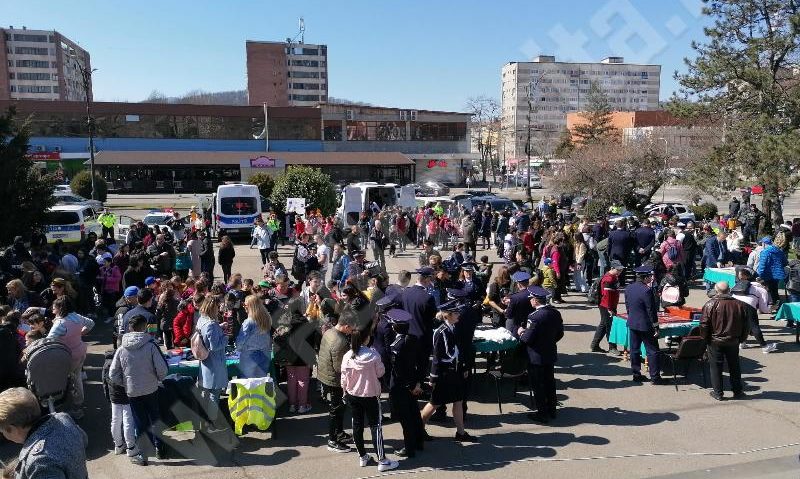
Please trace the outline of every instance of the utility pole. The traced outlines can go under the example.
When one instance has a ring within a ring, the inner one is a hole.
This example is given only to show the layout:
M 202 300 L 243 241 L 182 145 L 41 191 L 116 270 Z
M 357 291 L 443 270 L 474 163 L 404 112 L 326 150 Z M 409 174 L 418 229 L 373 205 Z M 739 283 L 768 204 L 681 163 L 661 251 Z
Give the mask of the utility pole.
M 84 90 L 88 133 L 89 137 L 90 168 L 91 186 L 91 199 L 96 201 L 97 197 L 95 186 L 95 152 L 94 143 L 95 121 L 92 115 L 92 100 L 90 92 L 91 88 L 91 81 L 92 73 L 97 69 L 89 69 L 82 63 L 74 49 L 70 49 L 69 55 L 75 62 L 77 67 L 80 72 L 82 80 L 82 85 Z
M 539 83 L 541 82 L 545 75 L 543 72 L 539 77 L 535 79 L 532 77 L 529 83 L 527 98 L 528 107 L 527 118 L 527 140 L 526 144 L 527 164 L 527 174 L 526 193 L 527 199 L 533 207 L 530 183 L 531 177 L 531 116 L 533 109 L 533 97 L 534 91 L 538 90 Z
M 667 139 L 663 137 L 659 137 L 658 140 L 663 140 L 665 145 L 664 169 L 664 183 L 662 186 L 662 203 L 666 202 L 665 201 L 665 192 L 667 184 L 666 184 L 668 164 L 668 143 Z

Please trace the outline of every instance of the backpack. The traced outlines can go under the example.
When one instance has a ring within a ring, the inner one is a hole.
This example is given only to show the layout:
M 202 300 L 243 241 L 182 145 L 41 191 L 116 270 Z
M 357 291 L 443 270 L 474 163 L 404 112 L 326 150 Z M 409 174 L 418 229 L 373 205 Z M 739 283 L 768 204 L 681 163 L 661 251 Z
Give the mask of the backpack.
M 199 329 L 195 329 L 193 333 L 190 338 L 190 348 L 193 355 L 196 359 L 202 361 L 208 358 L 209 354 L 209 350 L 204 343 Z
M 662 303 L 667 304 L 675 304 L 679 302 L 681 298 L 680 289 L 677 285 L 666 285 L 663 289 L 661 295 L 661 299 Z
M 600 303 L 601 295 L 600 287 L 602 278 L 599 278 L 594 280 L 589 289 L 587 293 L 587 303 L 589 304 L 596 305 Z
M 668 259 L 673 262 L 677 261 L 679 257 L 679 252 L 677 246 L 677 242 L 673 242 L 669 244 L 669 245 L 666 252 L 667 256 Z

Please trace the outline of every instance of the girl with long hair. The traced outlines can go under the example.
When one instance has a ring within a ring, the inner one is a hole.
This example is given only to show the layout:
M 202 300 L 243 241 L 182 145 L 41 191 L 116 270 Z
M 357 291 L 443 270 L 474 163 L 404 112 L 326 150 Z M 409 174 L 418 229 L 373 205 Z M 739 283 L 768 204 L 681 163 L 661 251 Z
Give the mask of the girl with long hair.
M 264 377 L 268 374 L 272 350 L 272 341 L 271 336 L 272 320 L 262 300 L 256 295 L 248 295 L 244 302 L 244 308 L 247 316 L 236 339 L 236 347 L 239 354 L 239 370 L 244 378 Z

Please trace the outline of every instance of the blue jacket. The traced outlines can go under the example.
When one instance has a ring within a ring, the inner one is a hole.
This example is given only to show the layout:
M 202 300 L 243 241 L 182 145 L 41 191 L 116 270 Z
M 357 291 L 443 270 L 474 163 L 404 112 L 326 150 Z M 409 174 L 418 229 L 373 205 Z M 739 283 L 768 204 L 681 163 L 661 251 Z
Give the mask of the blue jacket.
M 534 365 L 551 365 L 557 363 L 557 343 L 564 335 L 564 330 L 562 317 L 559 311 L 550 305 L 546 305 L 537 309 L 528 316 L 526 328 L 520 338 L 521 343 L 526 344 L 530 363 Z
M 784 268 L 788 263 L 786 254 L 779 248 L 774 245 L 770 245 L 762 251 L 759 257 L 759 262 L 757 272 L 758 276 L 766 280 L 776 280 L 780 281 L 785 279 L 785 275 Z
M 402 299 L 403 309 L 412 315 L 412 320 L 409 326 L 409 334 L 419 338 L 424 338 L 421 347 L 426 348 L 431 342 L 434 321 L 436 314 L 436 307 L 435 300 L 423 286 L 415 285 L 405 289 Z
M 209 353 L 208 357 L 200 363 L 198 381 L 200 388 L 215 390 L 226 389 L 228 382 L 228 378 L 225 354 L 226 345 L 228 341 L 222 330 L 221 326 L 215 321 L 205 316 L 200 316 L 196 326 Z
M 649 227 L 642 226 L 636 229 L 634 233 L 636 242 L 637 252 L 639 248 L 644 249 L 646 253 L 651 252 L 654 246 L 656 237 L 655 231 Z
M 724 242 L 720 242 L 716 236 L 712 236 L 706 240 L 703 252 L 703 263 L 704 267 L 717 267 L 717 263 L 723 263 L 726 258 L 726 245 Z
M 627 323 L 630 330 L 639 331 L 651 331 L 657 323 L 657 304 L 651 288 L 640 281 L 636 281 L 625 288 L 625 300 L 628 319 Z
M 632 247 L 632 235 L 626 230 L 616 229 L 611 231 L 608 237 L 608 255 L 611 260 L 616 259 L 620 260 L 623 264 L 627 263 Z

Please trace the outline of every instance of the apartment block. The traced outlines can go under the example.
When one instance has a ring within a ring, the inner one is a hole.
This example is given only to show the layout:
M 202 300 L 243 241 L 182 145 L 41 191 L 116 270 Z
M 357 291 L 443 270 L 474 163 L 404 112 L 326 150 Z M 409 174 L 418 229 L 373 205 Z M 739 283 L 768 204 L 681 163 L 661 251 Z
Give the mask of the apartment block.
M 91 99 L 92 91 L 90 83 L 88 93 L 84 89 L 81 68 L 91 69 L 89 53 L 56 31 L 28 29 L 24 27 L 18 29 L 13 27 L 0 28 L 0 100 L 48 100 L 85 101 L 87 93 Z
M 588 104 L 588 94 L 591 83 L 595 82 L 607 93 L 612 110 L 628 111 L 657 110 L 659 105 L 661 65 L 625 63 L 623 57 L 608 57 L 597 63 L 557 62 L 554 56 L 539 56 L 530 62 L 511 62 L 504 65 L 501 72 L 502 82 L 502 111 L 501 115 L 502 135 L 501 147 L 505 158 L 512 161 L 525 158 L 529 125 L 531 132 L 531 156 L 547 155 L 554 147 L 560 134 L 567 126 L 567 113 L 585 110 Z
M 266 102 L 269 106 L 315 106 L 328 100 L 328 91 L 327 46 L 292 42 L 276 42 L 246 41 L 248 96 L 250 105 L 261 105 Z

